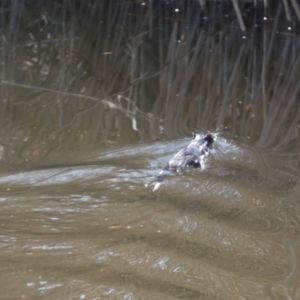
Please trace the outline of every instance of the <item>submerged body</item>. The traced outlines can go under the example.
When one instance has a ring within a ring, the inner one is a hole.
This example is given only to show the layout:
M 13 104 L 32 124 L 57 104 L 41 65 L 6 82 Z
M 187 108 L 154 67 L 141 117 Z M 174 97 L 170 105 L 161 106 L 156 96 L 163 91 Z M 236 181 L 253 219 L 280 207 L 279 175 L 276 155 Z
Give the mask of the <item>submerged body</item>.
M 192 140 L 189 145 L 185 148 L 181 150 L 169 161 L 167 166 L 162 170 L 157 178 L 153 191 L 157 190 L 162 183 L 164 177 L 170 172 L 185 168 L 200 168 L 204 169 L 204 160 L 205 156 L 209 153 L 212 148 L 212 145 L 214 141 L 214 136 L 210 132 L 205 134 L 195 134 Z

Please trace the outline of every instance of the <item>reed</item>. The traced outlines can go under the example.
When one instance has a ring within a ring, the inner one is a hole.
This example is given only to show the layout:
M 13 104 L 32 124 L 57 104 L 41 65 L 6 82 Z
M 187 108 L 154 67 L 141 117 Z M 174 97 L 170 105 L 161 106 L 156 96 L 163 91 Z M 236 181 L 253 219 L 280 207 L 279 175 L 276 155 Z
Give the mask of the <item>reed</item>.
M 1 103 L 0 134 L 7 158 L 38 159 L 53 151 L 63 151 L 72 147 L 83 147 L 104 144 L 108 146 L 142 140 L 172 138 L 188 135 L 194 130 L 203 128 L 211 130 L 225 127 L 228 135 L 239 138 L 260 147 L 283 147 L 298 136 L 299 112 L 297 101 L 299 94 L 299 68 L 297 28 L 288 31 L 287 27 L 298 22 L 297 3 L 287 0 L 276 6 L 261 5 L 260 1 L 249 3 L 235 1 L 231 3 L 199 1 L 179 1 L 170 5 L 162 1 L 142 5 L 138 2 L 112 1 L 96 1 L 87 6 L 75 1 L 47 3 L 34 8 L 18 1 L 7 2 L 1 0 Z M 262 18 L 268 12 L 268 21 Z

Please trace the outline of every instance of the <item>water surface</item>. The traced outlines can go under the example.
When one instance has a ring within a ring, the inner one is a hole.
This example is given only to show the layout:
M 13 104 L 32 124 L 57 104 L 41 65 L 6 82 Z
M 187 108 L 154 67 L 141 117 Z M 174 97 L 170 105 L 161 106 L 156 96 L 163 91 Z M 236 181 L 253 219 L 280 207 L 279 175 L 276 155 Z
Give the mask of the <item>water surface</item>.
M 2 294 L 3 298 L 87 299 L 237 299 L 241 296 L 250 299 L 261 299 L 281 297 L 295 299 L 299 296 L 298 280 L 299 276 L 299 178 L 296 164 L 286 156 L 269 151 L 249 148 L 219 136 L 209 160 L 209 168 L 204 171 L 188 171 L 166 177 L 164 184 L 154 193 L 149 185 L 158 172 L 175 152 L 188 143 L 188 139 L 131 146 L 105 152 L 100 149 L 78 157 L 76 164 L 68 161 L 69 166 L 51 166 L 1 175 L 0 182 L 2 192 L 0 205 L 1 233 L 1 270 Z
M 121 0 L 101 1 L 15 1 L 0 1 L 1 36 L 0 57 L 0 282 L 1 299 L 208 299 L 231 300 L 242 299 L 300 299 L 300 253 L 299 158 L 300 90 L 299 21 L 296 13 L 289 14 L 290 8 L 279 1 L 264 8 L 263 1 L 252 2 L 238 1 L 239 10 L 229 1 L 125 1 Z M 216 132 L 217 138 L 205 171 L 191 170 L 168 175 L 159 189 L 153 193 L 153 181 L 174 154 L 189 143 L 191 134 L 196 130 Z

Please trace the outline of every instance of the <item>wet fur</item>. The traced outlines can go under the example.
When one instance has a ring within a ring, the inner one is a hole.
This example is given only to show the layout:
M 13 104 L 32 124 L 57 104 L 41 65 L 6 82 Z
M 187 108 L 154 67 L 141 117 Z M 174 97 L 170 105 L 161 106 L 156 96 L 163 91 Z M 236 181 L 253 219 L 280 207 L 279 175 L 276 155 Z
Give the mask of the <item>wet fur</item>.
M 153 191 L 157 190 L 162 183 L 164 178 L 168 173 L 176 171 L 185 168 L 204 168 L 204 160 L 205 156 L 209 153 L 212 148 L 213 143 L 215 138 L 212 133 L 207 133 L 205 134 L 194 134 L 193 138 L 189 145 L 185 148 L 181 150 L 169 161 L 167 166 L 161 171 L 157 178 Z

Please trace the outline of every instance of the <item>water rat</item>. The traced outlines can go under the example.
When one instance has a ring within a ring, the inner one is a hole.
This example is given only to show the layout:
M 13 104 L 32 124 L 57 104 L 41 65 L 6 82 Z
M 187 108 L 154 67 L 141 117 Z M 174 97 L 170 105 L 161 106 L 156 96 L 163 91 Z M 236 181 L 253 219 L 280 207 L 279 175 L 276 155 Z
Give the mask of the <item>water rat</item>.
M 200 133 L 194 134 L 192 140 L 187 147 L 181 150 L 177 153 L 174 156 L 168 163 L 166 167 L 160 172 L 155 183 L 153 191 L 157 190 L 162 183 L 163 179 L 168 173 L 177 171 L 184 168 L 199 168 L 204 169 L 205 165 L 204 161 L 206 154 L 207 156 L 212 148 L 212 145 L 215 139 L 214 135 L 209 132 L 207 133 Z

